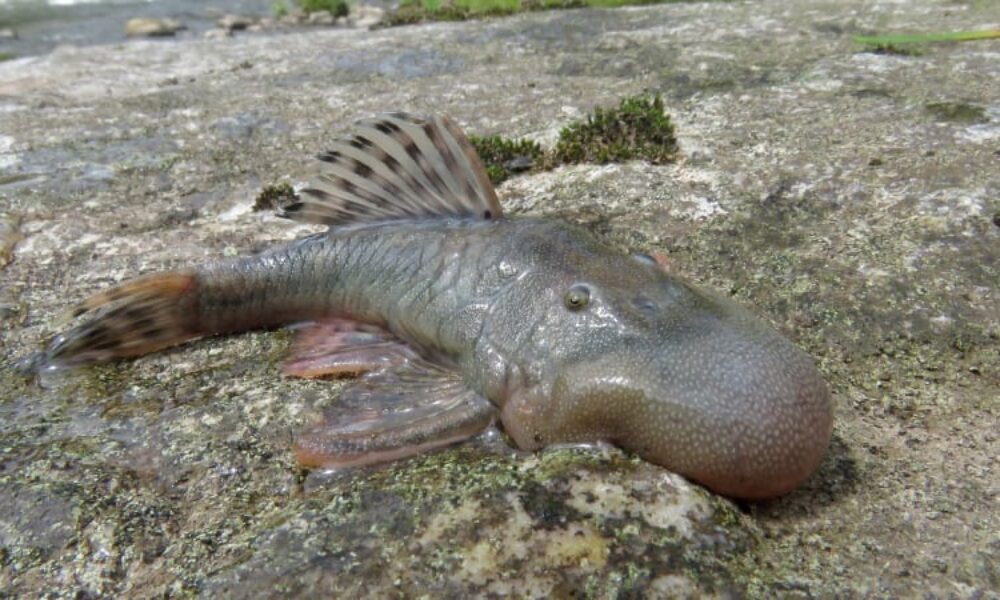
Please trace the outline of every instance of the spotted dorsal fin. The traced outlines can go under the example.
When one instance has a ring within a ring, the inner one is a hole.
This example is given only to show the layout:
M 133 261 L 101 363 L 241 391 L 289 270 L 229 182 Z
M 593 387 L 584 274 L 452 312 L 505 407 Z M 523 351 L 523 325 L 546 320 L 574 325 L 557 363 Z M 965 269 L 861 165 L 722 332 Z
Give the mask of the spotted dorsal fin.
M 484 167 L 472 145 L 454 122 L 446 116 L 419 117 L 403 113 L 393 113 L 358 122 L 354 135 L 339 140 L 317 158 L 326 163 L 317 178 L 300 193 L 301 200 L 284 208 L 283 216 L 301 221 L 337 226 L 351 223 L 438 216 L 461 216 L 491 219 L 501 216 L 501 207 Z

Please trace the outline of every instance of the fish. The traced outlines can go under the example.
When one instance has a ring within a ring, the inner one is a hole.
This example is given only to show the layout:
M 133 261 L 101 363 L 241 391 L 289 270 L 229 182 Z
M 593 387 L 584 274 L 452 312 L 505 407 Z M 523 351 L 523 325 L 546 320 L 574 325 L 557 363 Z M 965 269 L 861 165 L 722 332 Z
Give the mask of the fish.
M 556 219 L 506 214 L 474 148 L 451 117 L 397 112 L 365 119 L 318 156 L 318 175 L 279 214 L 291 220 L 328 226 L 324 231 L 263 252 L 140 277 L 87 298 L 71 312 L 81 321 L 57 336 L 28 362 L 36 372 L 137 357 L 201 337 L 297 324 L 297 334 L 281 370 L 288 377 L 348 379 L 337 401 L 348 409 L 305 428 L 293 443 L 296 460 L 307 469 L 339 469 L 394 461 L 470 439 L 497 422 L 516 447 L 531 452 L 556 444 L 609 443 L 683 476 L 725 497 L 750 500 L 774 498 L 794 490 L 817 470 L 828 450 L 833 422 L 831 395 L 813 360 L 781 334 L 732 300 L 699 288 L 669 273 L 662 261 L 648 254 L 620 252 L 583 227 Z

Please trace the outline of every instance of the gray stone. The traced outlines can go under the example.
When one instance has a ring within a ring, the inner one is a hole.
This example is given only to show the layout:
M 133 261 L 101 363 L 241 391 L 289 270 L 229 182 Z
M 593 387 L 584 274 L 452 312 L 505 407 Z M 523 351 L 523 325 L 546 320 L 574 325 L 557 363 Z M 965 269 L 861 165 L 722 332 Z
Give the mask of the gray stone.
M 243 30 L 248 28 L 257 22 L 254 18 L 242 15 L 230 14 L 226 14 L 216 22 L 219 28 L 231 31 L 238 30 Z
M 178 20 L 170 18 L 137 17 L 128 20 L 124 28 L 125 34 L 130 37 L 159 37 L 172 36 L 185 28 L 184 24 Z
M 202 35 L 205 39 L 222 39 L 232 37 L 232 30 L 223 28 L 216 28 L 205 31 Z
M 336 19 L 330 11 L 324 10 L 310 12 L 306 19 L 306 24 L 313 25 L 328 26 L 334 24 Z
M 67 48 L 28 60 L 0 62 L 0 214 L 17 217 L 19 239 L 0 275 L 0 303 L 13 307 L 0 332 L 0 589 L 13 596 L 473 596 L 696 597 L 700 595 L 770 597 L 996 597 L 1000 544 L 997 350 L 1000 345 L 1000 170 L 1000 58 L 994 41 L 928 46 L 919 55 L 868 54 L 851 37 L 866 32 L 961 31 L 1000 21 L 1000 4 L 943 1 L 764 0 L 744 3 L 685 3 L 619 10 L 542 12 L 501 19 L 366 31 L 349 28 L 293 31 L 285 35 Z M 315 154 L 356 119 L 387 110 L 451 113 L 470 133 L 528 136 L 550 145 L 566 123 L 643 90 L 660 91 L 677 125 L 683 157 L 675 164 L 581 165 L 512 178 L 499 190 L 509 212 L 574 219 L 624 247 L 666 254 L 675 272 L 753 307 L 817 359 L 838 404 L 835 440 L 825 465 L 803 488 L 771 504 L 738 506 L 613 449 L 561 449 L 525 456 L 490 438 L 371 471 L 303 476 L 289 450 L 294 434 L 336 397 L 338 382 L 283 380 L 279 364 L 291 334 L 281 330 L 209 339 L 132 361 L 27 379 L 10 367 L 60 329 L 59 315 L 90 293 L 128 277 L 264 248 L 316 231 L 251 209 L 263 185 L 306 180 Z
M 301 24 L 307 20 L 308 16 L 307 14 L 300 10 L 295 9 L 290 11 L 279 18 L 279 23 L 292 26 Z
M 363 28 L 369 28 L 381 23 L 385 15 L 385 9 L 375 6 L 360 4 L 353 4 L 350 9 L 350 13 L 347 18 L 347 24 L 354 27 Z

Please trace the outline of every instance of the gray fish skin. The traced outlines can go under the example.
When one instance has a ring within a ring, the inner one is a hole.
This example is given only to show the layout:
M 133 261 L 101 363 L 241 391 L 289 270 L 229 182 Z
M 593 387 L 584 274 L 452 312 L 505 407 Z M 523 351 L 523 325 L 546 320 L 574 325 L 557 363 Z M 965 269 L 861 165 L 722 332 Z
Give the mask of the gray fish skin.
M 457 125 L 446 117 L 393 113 L 359 122 L 354 135 L 335 141 L 321 156 L 325 169 L 283 215 L 300 221 L 327 224 L 330 230 L 259 255 L 142 277 L 91 297 L 74 310 L 85 321 L 53 339 L 47 350 L 26 361 L 25 369 L 38 371 L 142 355 L 203 336 L 315 320 L 301 333 L 283 372 L 300 377 L 363 375 L 340 392 L 340 402 L 365 406 L 361 413 L 329 419 L 299 436 L 294 452 L 303 467 L 339 468 L 397 459 L 471 437 L 498 417 L 517 446 L 531 451 L 551 444 L 607 441 L 728 496 L 757 500 L 779 496 L 801 484 L 822 462 L 832 431 L 831 396 L 811 360 L 786 339 L 736 304 L 674 278 L 650 258 L 617 252 L 581 228 L 553 220 L 505 217 L 481 162 Z
M 746 498 L 772 498 L 793 489 L 819 466 L 831 435 L 832 416 L 829 392 L 809 358 L 783 337 L 734 303 L 690 286 L 643 258 L 617 253 L 580 228 L 557 221 L 518 218 L 487 221 L 464 219 L 407 220 L 333 231 L 260 256 L 206 267 L 200 271 L 200 324 L 206 334 L 335 315 L 382 326 L 435 360 L 459 370 L 467 385 L 499 407 L 504 428 L 521 448 L 534 450 L 554 443 L 608 441 L 693 479 L 724 495 Z M 590 303 L 581 310 L 568 310 L 564 297 L 574 285 L 585 285 L 590 291 Z

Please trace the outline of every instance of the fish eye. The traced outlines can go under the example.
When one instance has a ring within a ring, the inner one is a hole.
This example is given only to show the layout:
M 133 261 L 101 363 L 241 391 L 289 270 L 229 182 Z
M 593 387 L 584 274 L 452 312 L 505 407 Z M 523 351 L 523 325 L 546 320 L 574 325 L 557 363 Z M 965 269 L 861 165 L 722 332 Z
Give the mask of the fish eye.
M 646 264 L 650 266 L 657 266 L 658 263 L 656 261 L 650 254 L 644 253 L 636 253 L 632 255 L 634 259 L 641 263 Z
M 583 284 L 575 284 L 567 291 L 564 299 L 566 307 L 572 311 L 577 311 L 583 309 L 589 304 L 590 298 L 590 291 L 589 287 Z

